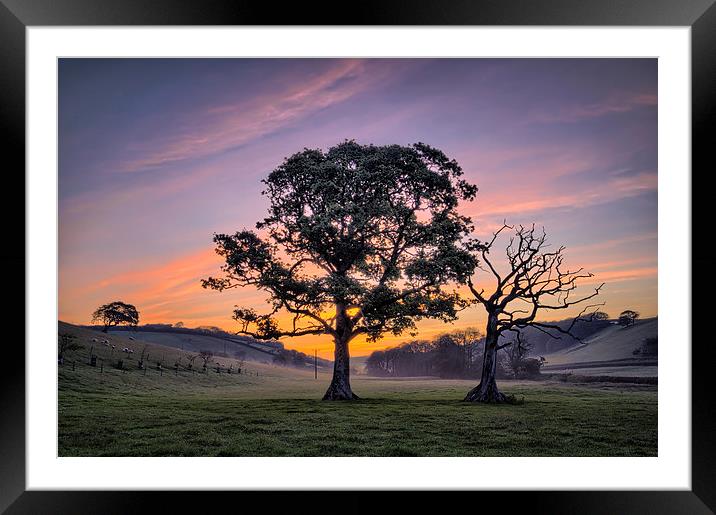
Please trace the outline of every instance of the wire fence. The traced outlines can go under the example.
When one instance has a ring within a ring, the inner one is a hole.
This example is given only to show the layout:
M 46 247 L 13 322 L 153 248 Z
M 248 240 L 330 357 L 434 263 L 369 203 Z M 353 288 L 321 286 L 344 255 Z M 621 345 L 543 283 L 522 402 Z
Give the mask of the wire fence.
M 191 366 L 177 363 L 167 366 L 161 361 L 150 362 L 146 360 L 134 359 L 130 357 L 101 357 L 95 354 L 90 354 L 85 357 L 68 359 L 64 357 L 58 358 L 58 368 L 75 371 L 79 368 L 88 369 L 94 369 L 99 373 L 115 372 L 130 373 L 138 373 L 144 376 L 152 373 L 161 377 L 167 376 L 186 377 L 197 377 L 217 375 L 251 376 L 260 377 L 259 371 L 250 369 L 243 364 L 236 366 L 232 364 L 228 367 L 222 364 Z

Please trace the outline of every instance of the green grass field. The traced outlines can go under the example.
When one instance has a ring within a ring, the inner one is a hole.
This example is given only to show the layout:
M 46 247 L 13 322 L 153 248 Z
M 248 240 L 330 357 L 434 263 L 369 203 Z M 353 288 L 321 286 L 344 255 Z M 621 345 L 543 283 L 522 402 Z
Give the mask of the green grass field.
M 319 401 L 330 379 L 324 371 L 315 380 L 312 373 L 247 362 L 249 374 L 199 373 L 148 370 L 146 374 L 136 369 L 121 371 L 106 367 L 103 371 L 78 362 L 75 370 L 67 363 L 59 369 L 59 456 L 655 456 L 657 452 L 657 391 L 655 386 L 605 385 L 568 385 L 556 383 L 502 382 L 504 391 L 524 398 L 524 404 L 497 406 L 468 404 L 460 400 L 474 383 L 468 381 L 425 379 L 379 379 L 356 376 L 353 381 L 354 390 L 364 400 L 347 403 Z

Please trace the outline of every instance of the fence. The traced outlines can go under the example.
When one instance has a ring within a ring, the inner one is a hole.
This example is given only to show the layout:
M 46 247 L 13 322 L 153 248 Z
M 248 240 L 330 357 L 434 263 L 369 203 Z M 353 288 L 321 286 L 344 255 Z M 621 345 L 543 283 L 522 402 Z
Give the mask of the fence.
M 136 359 L 134 360 L 130 357 L 116 357 L 104 358 L 94 354 L 89 354 L 83 359 L 58 359 L 58 368 L 69 369 L 75 372 L 79 366 L 88 369 L 95 369 L 99 373 L 105 373 L 109 370 L 131 373 L 139 372 L 143 376 L 154 374 L 162 377 L 166 376 L 187 377 L 207 376 L 209 377 L 217 375 L 251 376 L 260 377 L 259 370 L 251 370 L 243 366 L 234 368 L 234 364 L 228 367 L 220 365 L 210 366 L 201 366 L 199 369 L 180 365 L 165 367 L 163 362 L 156 362 L 152 365 L 143 360 Z

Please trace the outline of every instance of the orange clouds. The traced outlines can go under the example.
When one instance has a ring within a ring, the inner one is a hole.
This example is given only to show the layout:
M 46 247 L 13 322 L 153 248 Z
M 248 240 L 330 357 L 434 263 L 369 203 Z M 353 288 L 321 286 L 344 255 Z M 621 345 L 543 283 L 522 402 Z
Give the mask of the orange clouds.
M 83 278 L 82 271 L 64 278 L 60 294 L 60 318 L 86 324 L 93 303 L 120 297 L 136 305 L 140 311 L 142 323 L 185 321 L 203 325 L 210 323 L 228 328 L 232 303 L 236 295 L 227 294 L 223 297 L 201 287 L 200 280 L 218 273 L 223 260 L 210 248 L 201 251 L 193 252 L 161 264 L 139 268 L 103 278 L 91 283 L 79 286 Z M 253 291 L 241 297 L 260 304 L 264 297 Z M 74 299 L 80 299 L 80 307 Z
M 141 312 L 141 323 L 173 323 L 181 320 L 189 326 L 214 325 L 231 331 L 236 329 L 230 316 L 234 304 L 253 307 L 262 313 L 268 310 L 264 294 L 253 289 L 237 289 L 220 293 L 202 288 L 200 284 L 201 279 L 218 273 L 223 260 L 210 249 L 190 253 L 167 262 L 124 272 L 103 278 L 80 289 L 68 285 L 60 290 L 60 319 L 71 322 L 86 323 L 95 304 L 119 298 L 136 305 Z M 637 259 L 584 263 L 585 269 L 594 273 L 596 277 L 580 281 L 580 285 L 589 288 L 595 283 L 607 282 L 606 292 L 613 309 L 621 309 L 620 296 L 615 297 L 609 293 L 609 284 L 640 279 L 656 281 L 657 267 L 652 265 L 636 266 L 643 260 Z M 418 323 L 419 338 L 429 338 L 443 332 L 466 327 L 481 327 L 484 323 L 484 313 L 476 306 L 463 312 L 454 324 L 446 324 L 439 321 L 425 320 Z M 327 335 L 285 339 L 287 347 L 307 351 L 317 348 L 321 357 L 332 358 L 333 341 Z M 399 337 L 389 336 L 374 344 L 359 338 L 351 344 L 353 355 L 365 355 L 374 350 L 394 345 L 412 338 L 407 334 Z M 487 290 L 492 286 L 493 277 L 483 272 L 477 272 L 477 285 L 483 284 Z M 290 316 L 279 317 L 280 322 L 289 323 Z M 464 287 L 459 289 L 468 298 L 469 294 Z M 576 313 L 564 312 L 565 318 Z M 71 298 L 81 299 L 79 303 L 71 301 Z
M 538 178 L 533 182 L 526 182 L 506 191 L 495 192 L 488 189 L 481 190 L 481 195 L 473 205 L 464 209 L 468 215 L 478 217 L 518 217 L 523 214 L 533 213 L 549 209 L 572 208 L 581 208 L 593 205 L 602 204 L 634 196 L 647 191 L 655 191 L 657 187 L 657 177 L 655 173 L 642 172 L 632 176 L 607 178 L 601 183 L 586 185 L 577 190 L 568 185 L 562 186 L 558 183 L 544 183 L 538 171 L 532 176 Z

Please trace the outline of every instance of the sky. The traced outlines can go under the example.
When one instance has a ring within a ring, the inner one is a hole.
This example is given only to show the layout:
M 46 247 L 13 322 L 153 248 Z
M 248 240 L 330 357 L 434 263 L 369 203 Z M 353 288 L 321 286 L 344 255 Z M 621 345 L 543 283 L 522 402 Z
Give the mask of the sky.
M 138 306 L 142 323 L 183 323 L 190 328 L 208 324 L 236 331 L 231 315 L 234 304 L 266 311 L 266 294 L 249 289 L 218 292 L 201 288 L 199 279 L 217 274 L 222 260 L 213 252 L 212 235 L 251 228 L 268 213 L 261 181 L 288 156 L 305 148 L 328 148 L 346 139 L 379 145 L 423 142 L 440 149 L 462 166 L 466 179 L 479 187 L 477 198 L 459 209 L 476 223 L 476 237 L 486 238 L 503 223 L 543 226 L 554 246 L 566 246 L 566 264 L 592 272 L 596 277 L 583 282 L 584 293 L 603 281 L 603 309 L 613 316 L 630 307 L 646 317 L 657 316 L 657 60 L 645 59 L 59 59 L 59 320 L 87 325 L 96 306 L 118 299 Z M 478 306 L 462 312 L 457 322 L 421 321 L 418 326 L 421 339 L 462 327 L 482 327 L 486 318 Z M 286 339 L 286 347 L 332 357 L 332 345 L 327 336 Z M 352 341 L 351 354 L 358 356 L 411 339 L 408 335 L 372 342 Z M 476 281 L 489 287 L 489 277 L 479 271 Z

